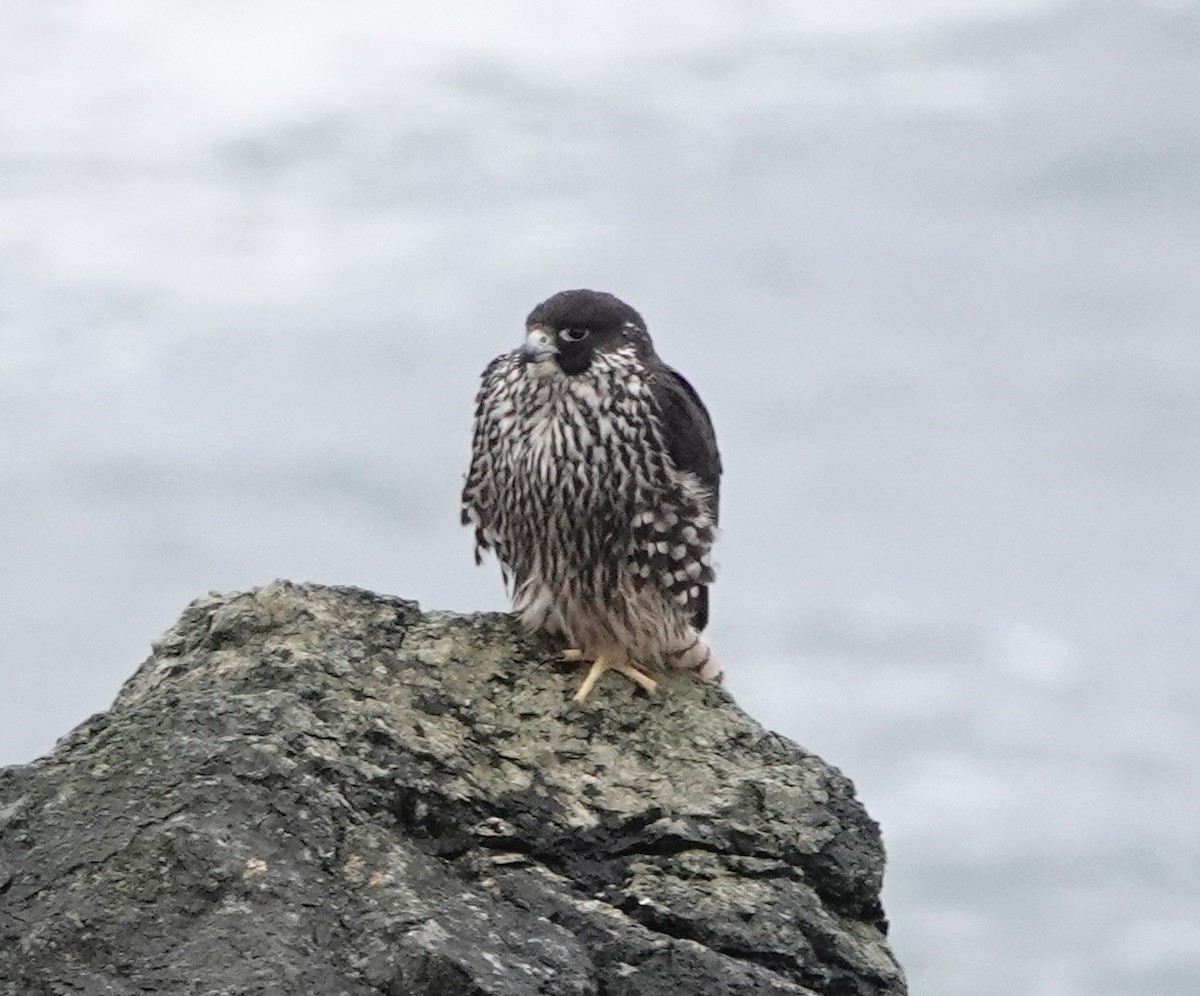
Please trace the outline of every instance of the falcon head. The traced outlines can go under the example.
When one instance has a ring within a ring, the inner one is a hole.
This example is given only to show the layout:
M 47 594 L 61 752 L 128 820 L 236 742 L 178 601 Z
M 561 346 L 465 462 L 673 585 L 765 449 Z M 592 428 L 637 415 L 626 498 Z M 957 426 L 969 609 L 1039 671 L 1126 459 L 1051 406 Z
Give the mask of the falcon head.
M 587 370 L 597 353 L 632 345 L 641 356 L 652 354 L 653 350 L 643 319 L 637 311 L 610 293 L 581 289 L 559 292 L 536 306 L 526 320 L 526 339 L 520 351 L 526 362 L 539 364 L 553 362 L 567 375 L 580 374 Z

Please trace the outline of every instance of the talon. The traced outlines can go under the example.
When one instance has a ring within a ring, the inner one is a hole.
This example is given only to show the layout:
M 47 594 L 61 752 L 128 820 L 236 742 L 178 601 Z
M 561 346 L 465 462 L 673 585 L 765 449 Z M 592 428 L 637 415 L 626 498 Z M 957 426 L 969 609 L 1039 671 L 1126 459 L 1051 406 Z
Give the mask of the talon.
M 580 688 L 573 697 L 573 701 L 581 702 L 585 700 L 606 670 L 612 670 L 620 673 L 643 688 L 649 694 L 653 694 L 657 688 L 658 682 L 630 664 L 620 661 L 611 661 L 601 657 L 594 661 Z

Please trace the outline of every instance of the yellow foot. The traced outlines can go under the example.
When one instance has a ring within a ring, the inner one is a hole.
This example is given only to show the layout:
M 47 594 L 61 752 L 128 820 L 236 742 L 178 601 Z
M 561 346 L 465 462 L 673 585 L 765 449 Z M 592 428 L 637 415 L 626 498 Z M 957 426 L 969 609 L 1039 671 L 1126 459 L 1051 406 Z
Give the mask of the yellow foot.
M 612 661 L 602 657 L 594 661 L 582 685 L 573 697 L 573 701 L 581 702 L 586 699 L 602 675 L 607 670 L 617 671 L 633 681 L 648 692 L 652 694 L 657 687 L 657 682 L 641 671 L 627 663 L 619 661 Z
M 562 651 L 562 658 L 566 661 L 579 661 L 583 659 L 583 653 L 581 649 L 575 648 L 567 648 Z

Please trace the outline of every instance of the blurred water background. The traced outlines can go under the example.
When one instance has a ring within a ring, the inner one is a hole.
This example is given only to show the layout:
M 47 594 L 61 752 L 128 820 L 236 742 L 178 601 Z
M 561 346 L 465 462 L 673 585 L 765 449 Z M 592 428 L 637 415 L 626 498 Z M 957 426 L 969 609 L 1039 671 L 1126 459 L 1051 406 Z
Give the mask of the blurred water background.
M 497 569 L 475 570 L 457 511 L 476 378 L 489 357 L 517 343 L 529 307 L 565 286 L 612 289 L 646 314 L 662 354 L 697 384 L 715 416 L 727 469 L 713 635 L 735 696 L 753 715 L 844 768 L 883 829 L 890 854 L 885 902 L 914 994 L 1125 996 L 1200 992 L 1200 668 L 1196 668 L 1200 567 L 1200 6 L 1182 2 L 758 2 L 450 3 L 427 9 L 380 2 L 11 1 L 0 9 L 0 764 L 28 761 L 102 707 L 191 597 L 286 578 L 359 585 L 462 611 L 505 606 Z

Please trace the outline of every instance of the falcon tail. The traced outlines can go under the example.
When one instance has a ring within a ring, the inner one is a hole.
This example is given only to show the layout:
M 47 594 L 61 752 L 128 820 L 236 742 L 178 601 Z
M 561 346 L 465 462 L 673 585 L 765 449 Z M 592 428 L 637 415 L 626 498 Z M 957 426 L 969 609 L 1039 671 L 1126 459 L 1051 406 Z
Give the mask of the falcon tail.
M 692 643 L 683 649 L 668 656 L 668 661 L 671 666 L 694 673 L 699 678 L 707 683 L 721 684 L 723 676 L 722 670 L 711 650 L 702 638 L 696 634 Z

